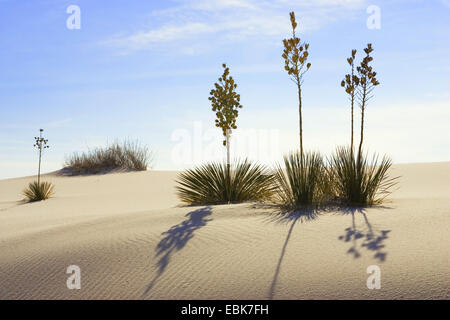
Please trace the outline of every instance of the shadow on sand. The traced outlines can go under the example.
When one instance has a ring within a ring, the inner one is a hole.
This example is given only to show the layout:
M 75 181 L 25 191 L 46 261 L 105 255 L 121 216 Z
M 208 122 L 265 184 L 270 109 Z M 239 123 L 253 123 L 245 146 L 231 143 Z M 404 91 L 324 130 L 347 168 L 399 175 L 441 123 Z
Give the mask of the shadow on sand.
M 352 225 L 345 229 L 345 234 L 338 239 L 352 244 L 347 252 L 357 258 L 361 256 L 359 249 L 358 242 L 361 242 L 359 247 L 374 252 L 374 258 L 381 262 L 386 260 L 387 253 L 385 250 L 385 241 L 388 237 L 390 230 L 378 230 L 372 226 L 368 219 L 365 208 L 361 207 L 352 207 L 330 206 L 319 208 L 307 208 L 296 210 L 285 210 L 272 206 L 266 206 L 265 209 L 273 209 L 269 218 L 271 222 L 280 223 L 285 223 L 290 224 L 277 264 L 268 293 L 268 299 L 273 299 L 282 263 L 286 253 L 287 247 L 295 226 L 297 222 L 303 223 L 315 220 L 323 214 L 334 212 L 345 215 L 350 215 L 352 219 Z M 357 228 L 355 220 L 357 215 L 362 217 L 365 223 L 365 228 Z M 390 209 L 386 207 L 380 207 L 378 208 Z
M 78 177 L 99 176 L 108 174 L 121 173 L 137 172 L 139 171 L 123 168 L 116 168 L 104 169 L 93 172 L 89 172 L 85 171 L 75 170 L 69 167 L 64 167 L 62 169 L 48 173 L 47 175 L 52 175 L 62 177 Z
M 283 245 L 280 256 L 278 260 L 277 266 L 275 270 L 271 285 L 269 289 L 268 295 L 268 299 L 271 300 L 273 299 L 276 286 L 281 267 L 286 251 L 288 244 L 294 228 L 297 222 L 303 223 L 311 221 L 315 219 L 319 216 L 319 209 L 311 208 L 305 208 L 301 209 L 295 210 L 290 210 L 278 209 L 273 211 L 270 217 L 270 219 L 272 222 L 284 224 L 290 224 L 290 226 Z
M 13 201 L 0 202 L 0 212 L 3 212 L 16 207 L 22 206 L 27 204 L 31 204 L 33 202 L 30 202 L 24 199 L 25 200 Z
M 213 219 L 207 219 L 208 216 L 212 214 L 211 207 L 207 206 L 190 212 L 184 216 L 188 218 L 179 224 L 173 226 L 166 232 L 162 233 L 163 239 L 157 244 L 155 257 L 159 258 L 157 263 L 158 269 L 157 273 L 144 292 L 143 297 L 152 289 L 156 282 L 161 276 L 169 263 L 171 256 L 176 252 L 182 249 L 193 236 L 195 231 L 206 225 L 206 224 Z
M 355 259 L 360 257 L 361 255 L 360 249 L 365 249 L 374 253 L 373 258 L 378 260 L 380 262 L 385 262 L 387 254 L 385 250 L 385 240 L 388 239 L 388 235 L 392 230 L 378 230 L 372 226 L 368 219 L 365 208 L 361 207 L 344 207 L 339 209 L 340 213 L 351 216 L 352 222 L 351 226 L 345 229 L 345 234 L 338 237 L 339 240 L 352 244 L 347 253 L 352 255 Z M 365 224 L 365 228 L 358 228 L 355 221 L 357 215 L 363 218 Z M 386 209 L 388 207 L 380 207 Z

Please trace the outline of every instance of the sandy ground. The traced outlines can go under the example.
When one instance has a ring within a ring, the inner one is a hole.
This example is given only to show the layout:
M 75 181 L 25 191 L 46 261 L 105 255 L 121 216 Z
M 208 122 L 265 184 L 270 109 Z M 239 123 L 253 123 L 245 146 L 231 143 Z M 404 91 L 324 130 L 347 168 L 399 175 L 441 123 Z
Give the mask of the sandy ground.
M 385 299 L 450 299 L 450 162 L 396 165 L 392 174 L 401 176 L 399 188 L 382 207 L 359 210 L 338 210 L 313 214 L 308 219 L 293 215 L 282 217 L 273 209 L 253 204 L 195 207 L 180 207 L 174 191 L 175 172 L 157 172 L 123 173 L 83 177 L 62 177 L 48 174 L 44 179 L 56 184 L 56 196 L 48 201 L 28 204 L 21 203 L 21 191 L 32 178 L 0 180 L 0 299 Z M 81 269 L 81 290 L 69 290 L 66 285 L 68 265 L 78 265 Z M 381 289 L 369 290 L 366 285 L 367 266 L 378 265 L 381 271 Z

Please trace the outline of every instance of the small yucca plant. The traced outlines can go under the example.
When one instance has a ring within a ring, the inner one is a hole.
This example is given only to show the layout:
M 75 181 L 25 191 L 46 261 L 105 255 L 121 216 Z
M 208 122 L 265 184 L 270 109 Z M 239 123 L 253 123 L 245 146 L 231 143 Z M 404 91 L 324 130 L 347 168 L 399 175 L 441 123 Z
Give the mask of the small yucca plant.
M 276 200 L 279 204 L 294 208 L 317 205 L 326 200 L 328 194 L 327 190 L 328 186 L 328 178 L 326 169 L 323 162 L 322 156 L 318 153 L 313 152 L 301 154 L 301 152 L 297 152 L 284 156 L 285 170 L 279 165 L 276 173 L 277 195 Z
M 180 173 L 177 182 L 177 193 L 182 202 L 189 204 L 213 204 L 234 203 L 248 201 L 262 201 L 268 199 L 273 193 L 273 182 L 274 176 L 270 174 L 265 166 L 257 164 L 252 164 L 248 159 L 238 162 L 230 167 L 223 163 L 209 163 Z
M 35 181 L 30 183 L 29 184 L 28 188 L 23 191 L 23 193 L 28 201 L 32 202 L 34 201 L 38 201 L 45 200 L 51 197 L 54 193 L 54 186 L 49 182 L 39 182 Z
M 332 175 L 334 193 L 340 201 L 347 205 L 362 205 L 360 206 L 380 204 L 392 192 L 391 189 L 396 185 L 398 177 L 389 177 L 388 172 L 392 165 L 391 159 L 385 155 L 379 163 L 376 153 L 370 161 L 368 156 L 362 153 L 355 157 L 355 156 L 349 147 L 338 147 L 336 151 L 330 159 L 330 171 Z
M 43 129 L 40 129 L 40 133 L 39 137 L 35 137 L 35 142 L 34 146 L 39 150 L 39 162 L 37 180 L 33 182 L 29 183 L 28 187 L 23 192 L 27 200 L 31 202 L 34 201 L 38 201 L 45 200 L 52 196 L 54 192 L 54 187 L 51 183 L 47 182 L 41 182 L 40 176 L 42 155 L 42 151 L 49 148 L 48 144 L 48 140 L 43 137 Z

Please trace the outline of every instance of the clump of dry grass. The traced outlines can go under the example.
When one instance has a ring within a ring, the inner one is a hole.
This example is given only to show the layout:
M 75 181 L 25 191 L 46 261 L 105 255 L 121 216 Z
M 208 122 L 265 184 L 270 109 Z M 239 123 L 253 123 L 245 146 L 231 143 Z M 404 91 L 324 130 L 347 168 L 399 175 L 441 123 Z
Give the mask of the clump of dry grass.
M 95 174 L 108 172 L 117 170 L 130 171 L 145 171 L 151 164 L 152 158 L 152 154 L 147 147 L 143 146 L 136 141 L 125 141 L 121 143 L 117 141 L 106 147 L 102 148 L 97 148 L 81 154 L 77 153 L 72 154 L 66 161 L 64 170 L 69 171 L 71 175 L 90 174 Z

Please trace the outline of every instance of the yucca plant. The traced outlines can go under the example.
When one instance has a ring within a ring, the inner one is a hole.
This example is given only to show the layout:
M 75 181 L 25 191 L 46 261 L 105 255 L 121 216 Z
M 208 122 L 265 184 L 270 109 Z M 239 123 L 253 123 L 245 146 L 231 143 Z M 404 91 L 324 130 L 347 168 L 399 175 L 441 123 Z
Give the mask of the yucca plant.
M 398 177 L 390 178 L 387 173 L 393 162 L 385 155 L 379 163 L 378 159 L 378 155 L 375 153 L 370 161 L 368 155 L 363 153 L 364 124 L 365 110 L 372 95 L 374 88 L 380 84 L 377 78 L 377 74 L 370 65 L 374 58 L 370 54 L 374 51 L 370 42 L 364 50 L 365 56 L 357 68 L 355 73 L 354 65 L 356 54 L 356 50 L 352 50 L 352 56 L 346 60 L 351 67 L 351 74 L 347 74 L 341 84 L 350 96 L 351 108 L 351 142 L 350 147 L 338 147 L 336 151 L 332 156 L 329 162 L 329 171 L 333 184 L 333 190 L 336 197 L 345 204 L 361 206 L 379 204 L 391 193 L 390 189 L 395 185 Z M 359 147 L 356 156 L 354 152 L 353 129 L 353 112 L 355 99 L 358 101 L 361 111 L 361 126 Z
M 269 198 L 273 194 L 274 186 L 274 177 L 268 170 L 266 166 L 252 163 L 248 159 L 237 162 L 230 167 L 225 163 L 209 163 L 180 173 L 177 180 L 177 193 L 182 202 L 193 205 L 196 204 L 215 204 L 234 203 L 248 201 L 261 201 Z
M 362 206 L 380 204 L 391 193 L 391 189 L 396 185 L 398 177 L 389 177 L 388 172 L 392 165 L 392 161 L 389 157 L 385 156 L 379 161 L 379 156 L 375 153 L 370 161 L 368 155 L 361 152 L 356 158 L 350 147 L 338 147 L 336 151 L 332 156 L 330 160 L 330 171 L 333 177 L 333 186 L 334 192 L 338 200 L 347 205 L 355 205 Z
M 277 187 L 277 191 L 275 201 L 282 205 L 295 208 L 308 206 L 317 205 L 325 201 L 329 193 L 327 189 L 329 185 L 328 180 L 327 173 L 321 154 L 314 152 L 307 152 L 302 155 L 301 152 L 294 152 L 284 156 L 284 161 L 285 169 L 280 166 L 278 166 L 275 176 Z
M 23 193 L 28 201 L 32 202 L 35 201 L 40 201 L 45 200 L 51 197 L 54 193 L 54 186 L 49 182 L 41 182 L 36 181 L 29 183 L 29 184 L 28 188 L 23 191 Z
M 42 151 L 49 148 L 48 143 L 48 139 L 43 138 L 43 133 L 44 129 L 40 129 L 40 133 L 39 137 L 35 137 L 35 143 L 33 146 L 39 150 L 39 160 L 37 180 L 33 182 L 29 183 L 28 187 L 23 192 L 23 193 L 28 201 L 38 201 L 45 200 L 52 196 L 54 192 L 54 186 L 49 182 L 41 182 L 41 175 L 40 170 L 41 172 Z

